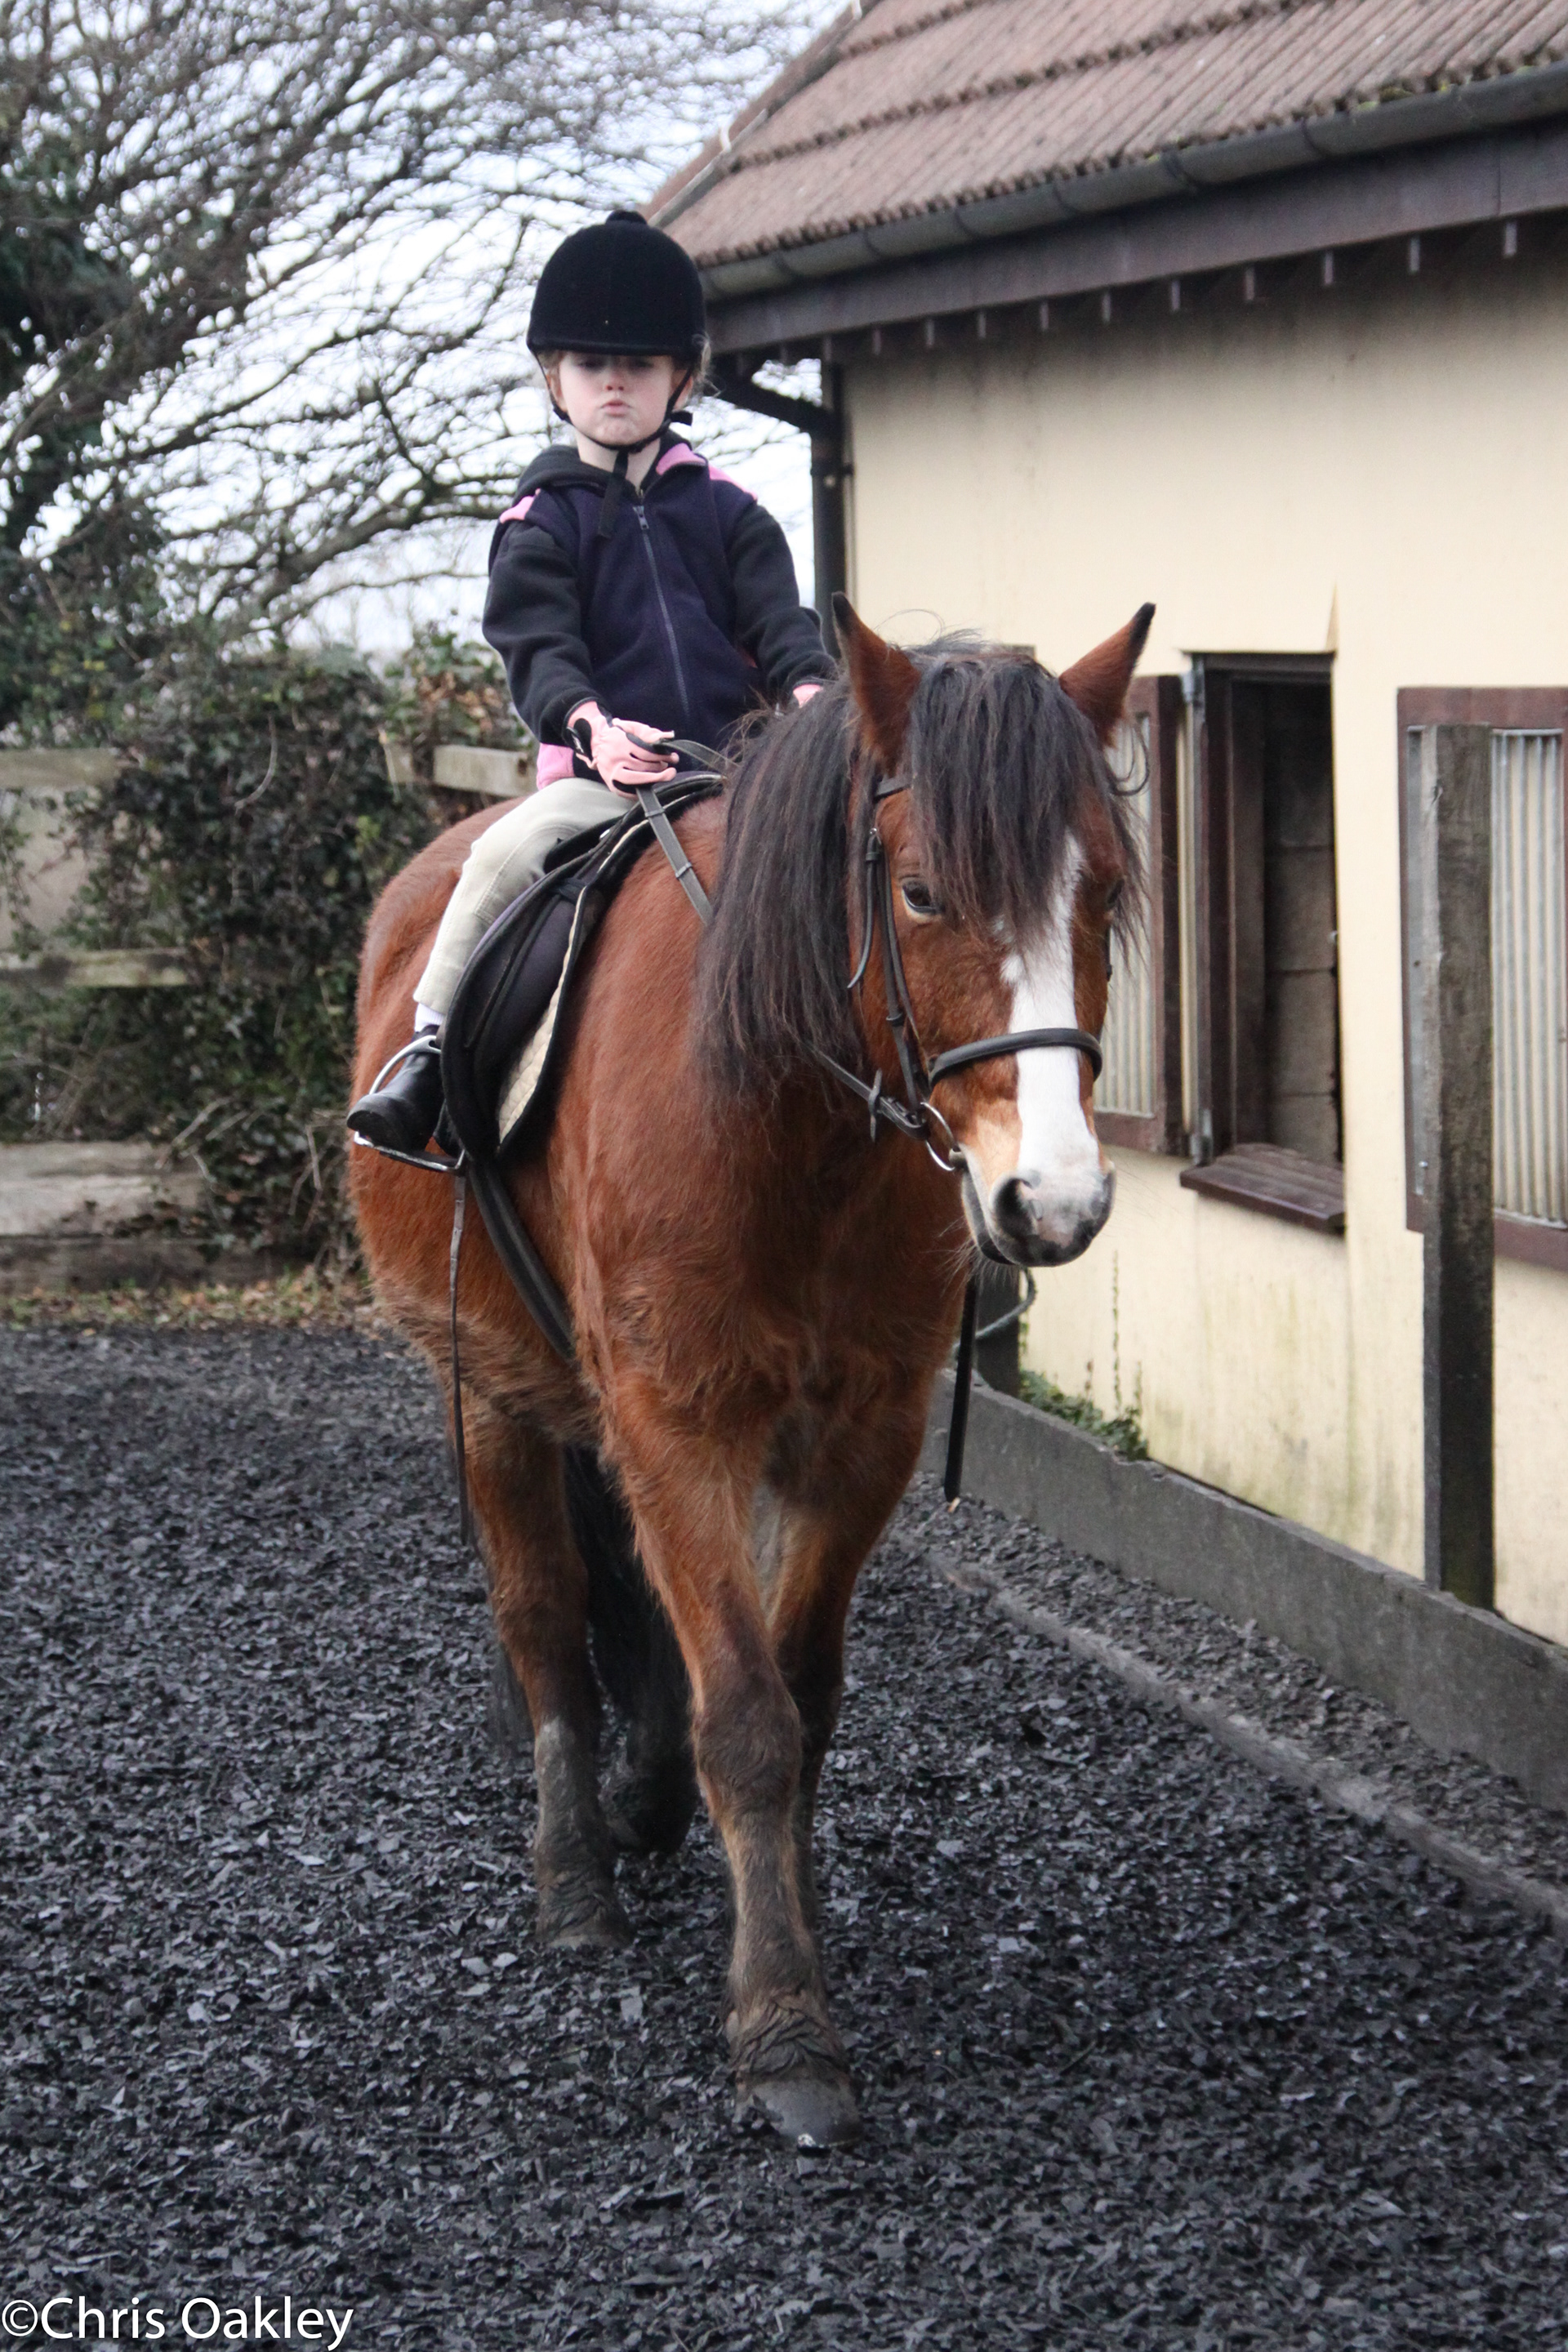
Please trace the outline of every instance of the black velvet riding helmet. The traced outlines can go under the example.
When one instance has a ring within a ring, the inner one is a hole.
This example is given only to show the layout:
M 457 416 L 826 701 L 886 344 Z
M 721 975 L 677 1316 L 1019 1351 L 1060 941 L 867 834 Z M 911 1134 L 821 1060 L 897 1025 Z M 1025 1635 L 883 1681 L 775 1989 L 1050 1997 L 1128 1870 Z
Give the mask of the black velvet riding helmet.
M 705 301 L 696 264 L 676 241 L 632 211 L 616 211 L 605 221 L 573 233 L 552 255 L 542 272 L 531 310 L 526 342 L 533 353 L 560 351 L 607 355 L 668 355 L 685 363 L 700 360 L 706 342 Z

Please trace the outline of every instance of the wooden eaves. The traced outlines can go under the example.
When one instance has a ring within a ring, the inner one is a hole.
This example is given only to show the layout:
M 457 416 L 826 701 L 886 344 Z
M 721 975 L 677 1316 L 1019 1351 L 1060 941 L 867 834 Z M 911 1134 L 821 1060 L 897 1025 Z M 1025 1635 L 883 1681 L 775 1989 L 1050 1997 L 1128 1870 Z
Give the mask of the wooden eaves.
M 1088 177 L 1057 182 L 840 237 L 721 263 L 705 271 L 714 351 L 721 358 L 815 348 L 825 338 L 1135 286 L 1568 209 L 1568 65 L 1552 65 L 1442 93 L 1386 103 L 1322 123 L 1289 124 Z M 676 234 L 691 180 L 671 182 L 650 210 Z

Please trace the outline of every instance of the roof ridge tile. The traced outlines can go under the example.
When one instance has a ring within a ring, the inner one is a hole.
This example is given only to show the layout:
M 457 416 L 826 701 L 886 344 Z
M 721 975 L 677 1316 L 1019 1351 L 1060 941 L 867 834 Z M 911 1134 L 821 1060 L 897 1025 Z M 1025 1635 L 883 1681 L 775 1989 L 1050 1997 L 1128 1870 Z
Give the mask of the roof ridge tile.
M 1125 58 L 1152 54 L 1194 38 L 1207 38 L 1249 22 L 1316 7 L 1330 10 L 1344 0 L 1232 0 L 1230 4 L 1171 20 L 1152 33 L 1074 52 L 1053 61 L 1049 72 L 1062 75 L 1092 70 Z M 994 6 L 1008 5 L 1006 0 L 938 0 L 938 5 L 879 35 L 875 32 L 876 9 L 868 10 L 845 36 L 838 53 L 843 57 L 861 58 L 917 37 L 942 24 Z

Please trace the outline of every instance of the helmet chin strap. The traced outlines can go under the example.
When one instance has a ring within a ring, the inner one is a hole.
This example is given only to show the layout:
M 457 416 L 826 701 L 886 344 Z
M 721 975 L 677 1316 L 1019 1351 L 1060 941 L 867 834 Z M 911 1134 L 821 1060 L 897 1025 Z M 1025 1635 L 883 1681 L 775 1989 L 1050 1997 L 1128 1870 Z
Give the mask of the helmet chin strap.
M 602 541 L 612 536 L 627 480 L 630 458 L 658 441 L 670 423 L 691 424 L 691 411 L 679 404 L 686 396 L 692 380 L 689 375 L 669 399 L 663 417 L 655 431 L 630 444 L 609 445 L 586 433 L 581 435 L 602 448 L 616 450 L 615 463 L 602 501 L 602 510 L 595 536 Z M 557 415 L 571 425 L 572 421 L 559 403 L 552 397 L 552 404 Z

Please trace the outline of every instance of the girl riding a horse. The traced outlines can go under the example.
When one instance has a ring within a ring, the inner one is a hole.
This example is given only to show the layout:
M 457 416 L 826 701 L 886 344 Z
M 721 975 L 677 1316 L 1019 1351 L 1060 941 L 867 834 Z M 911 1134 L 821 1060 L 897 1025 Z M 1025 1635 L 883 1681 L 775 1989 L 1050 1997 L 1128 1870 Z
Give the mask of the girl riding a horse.
M 527 470 L 492 539 L 483 634 L 503 657 L 515 706 L 539 743 L 538 793 L 503 814 L 475 840 L 415 991 L 415 1037 L 392 1075 L 353 1105 L 348 1125 L 370 1143 L 417 1154 L 430 1139 L 441 1110 L 440 1030 L 468 956 L 496 917 L 540 877 L 550 850 L 570 835 L 618 816 L 637 789 L 674 776 L 673 735 L 721 747 L 760 703 L 806 699 L 833 673 L 816 615 L 801 604 L 789 550 L 779 524 L 759 503 L 670 429 L 700 375 L 707 347 L 702 287 L 689 255 L 635 213 L 620 212 L 566 238 L 543 268 L 527 334 L 556 411 L 573 428 L 576 448 L 548 448 Z

